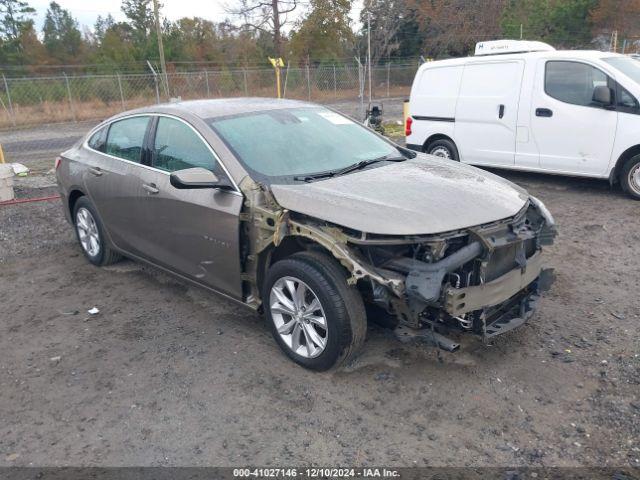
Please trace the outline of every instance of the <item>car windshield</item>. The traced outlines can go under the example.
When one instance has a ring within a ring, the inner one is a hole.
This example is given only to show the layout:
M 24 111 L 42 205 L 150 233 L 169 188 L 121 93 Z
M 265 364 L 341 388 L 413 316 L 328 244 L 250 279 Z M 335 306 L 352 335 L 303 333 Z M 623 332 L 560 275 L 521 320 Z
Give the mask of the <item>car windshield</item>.
M 288 183 L 300 181 L 300 177 L 326 172 L 337 171 L 361 162 L 401 156 L 400 151 L 365 127 L 331 110 L 321 107 L 304 107 L 270 110 L 210 119 L 208 123 L 234 153 L 252 175 L 272 183 Z
M 631 58 L 627 57 L 609 57 L 602 60 L 612 66 L 637 83 L 640 84 L 640 62 Z

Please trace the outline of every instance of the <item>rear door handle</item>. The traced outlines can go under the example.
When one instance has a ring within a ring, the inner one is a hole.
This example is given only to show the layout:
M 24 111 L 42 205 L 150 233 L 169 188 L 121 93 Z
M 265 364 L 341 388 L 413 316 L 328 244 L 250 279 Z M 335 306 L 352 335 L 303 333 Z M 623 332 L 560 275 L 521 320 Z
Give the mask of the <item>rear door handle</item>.
M 146 184 L 146 183 L 142 185 L 145 190 L 150 194 L 155 194 L 159 193 L 159 190 L 154 183 Z
M 553 111 L 549 109 L 545 108 L 537 108 L 535 112 L 536 116 L 541 117 L 552 117 L 553 115 Z
M 505 110 L 505 105 L 501 104 L 500 106 L 499 104 L 499 117 L 501 120 L 504 116 Z
M 90 167 L 89 170 L 89 172 L 93 175 L 98 177 L 103 175 L 103 173 L 100 168 L 96 167 Z

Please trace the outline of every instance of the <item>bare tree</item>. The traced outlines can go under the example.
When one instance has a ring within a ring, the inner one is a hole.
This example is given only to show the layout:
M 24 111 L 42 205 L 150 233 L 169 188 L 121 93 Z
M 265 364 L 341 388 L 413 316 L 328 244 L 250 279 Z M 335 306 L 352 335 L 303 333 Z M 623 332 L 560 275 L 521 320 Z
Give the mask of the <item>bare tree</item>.
M 229 13 L 242 17 L 243 26 L 256 30 L 268 33 L 273 36 L 274 47 L 277 57 L 283 57 L 282 28 L 289 23 L 287 16 L 295 10 L 298 5 L 298 0 L 239 0 L 239 6 L 227 9 Z
M 446 0 L 434 1 L 406 0 L 415 10 L 416 16 L 426 34 L 425 50 L 431 55 L 457 55 L 466 54 L 473 49 L 474 44 L 479 41 L 501 38 L 502 30 L 500 22 L 507 0 Z
M 364 34 L 366 34 L 367 18 L 370 14 L 371 32 L 372 63 L 376 64 L 383 58 L 389 57 L 400 47 L 400 43 L 398 35 L 406 21 L 405 17 L 407 8 L 405 0 L 364 0 L 360 16 Z

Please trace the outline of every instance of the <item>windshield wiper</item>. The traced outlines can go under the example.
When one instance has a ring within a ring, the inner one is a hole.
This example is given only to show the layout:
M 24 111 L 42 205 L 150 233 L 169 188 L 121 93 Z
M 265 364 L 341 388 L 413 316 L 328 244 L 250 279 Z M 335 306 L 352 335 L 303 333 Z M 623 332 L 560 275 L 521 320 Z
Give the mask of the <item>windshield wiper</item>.
M 340 169 L 299 176 L 294 176 L 294 181 L 303 181 L 308 182 L 319 179 L 328 178 L 341 175 L 365 168 L 366 167 L 373 164 L 385 161 L 394 162 L 398 162 L 405 161 L 407 158 L 403 156 L 402 157 L 392 156 L 392 154 L 387 154 L 387 155 L 372 159 L 360 161 L 356 163 Z
M 313 180 L 332 177 L 336 174 L 335 173 L 334 171 L 325 171 L 327 172 L 322 172 L 318 173 L 305 175 L 301 176 L 295 176 L 292 178 L 296 181 L 300 181 L 309 182 Z
M 396 157 L 389 154 L 377 158 L 366 160 L 360 161 L 354 164 L 341 169 L 334 172 L 336 176 L 342 175 L 358 170 L 360 170 L 370 165 L 377 163 L 386 161 L 393 162 L 401 162 L 406 160 L 407 158 L 403 156 L 401 157 Z

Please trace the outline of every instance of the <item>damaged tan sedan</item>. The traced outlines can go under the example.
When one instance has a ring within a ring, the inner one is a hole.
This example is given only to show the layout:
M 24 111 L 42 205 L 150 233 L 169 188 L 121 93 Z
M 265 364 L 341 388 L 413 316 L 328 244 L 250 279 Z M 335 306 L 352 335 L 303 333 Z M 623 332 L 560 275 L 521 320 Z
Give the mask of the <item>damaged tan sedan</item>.
M 55 162 L 64 209 L 87 259 L 95 265 L 107 265 L 125 256 L 146 262 L 264 313 L 278 345 L 291 359 L 305 367 L 321 371 L 350 360 L 364 343 L 368 317 L 390 325 L 401 338 L 421 337 L 446 350 L 456 351 L 459 333 L 474 334 L 486 340 L 520 326 L 531 316 L 539 295 L 552 281 L 551 271 L 542 267 L 541 246 L 554 242 L 554 220 L 541 202 L 510 182 L 476 168 L 406 150 L 332 110 L 304 102 L 262 99 L 232 99 L 171 103 L 123 113 L 102 123 Z

